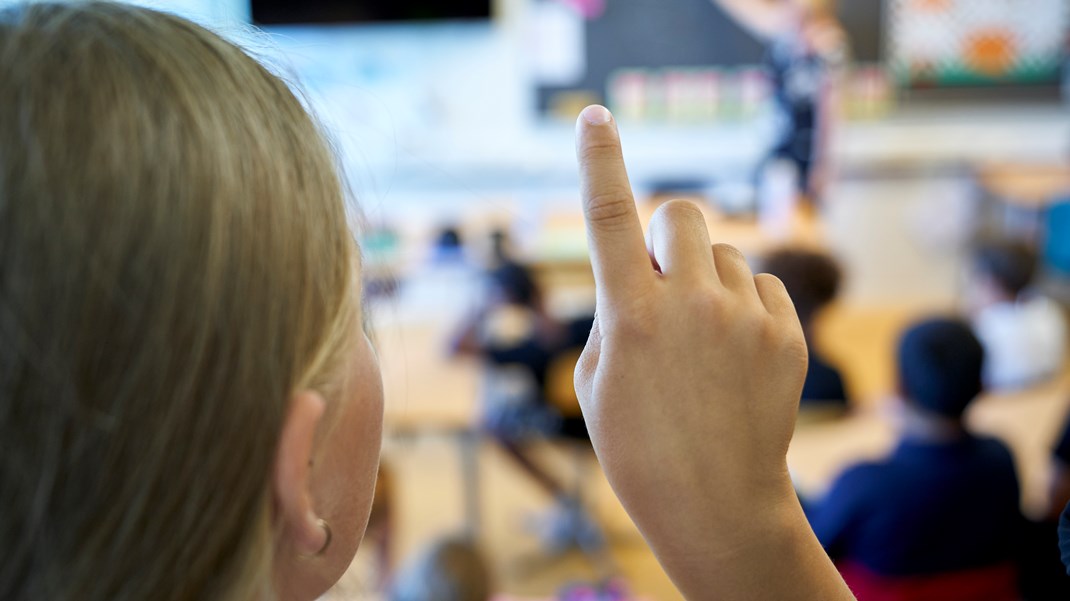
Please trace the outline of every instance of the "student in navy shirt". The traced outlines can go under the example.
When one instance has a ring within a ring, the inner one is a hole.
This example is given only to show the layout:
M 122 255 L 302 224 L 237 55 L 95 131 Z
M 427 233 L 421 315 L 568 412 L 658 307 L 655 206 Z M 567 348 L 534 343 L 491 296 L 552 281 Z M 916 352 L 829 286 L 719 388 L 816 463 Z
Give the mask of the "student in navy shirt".
M 1011 453 L 1001 442 L 974 436 L 965 429 L 961 414 L 981 390 L 983 349 L 966 324 L 937 318 L 912 327 L 902 338 L 898 352 L 900 385 L 904 408 L 904 428 L 900 444 L 890 456 L 878 462 L 859 464 L 847 470 L 834 483 L 825 501 L 811 512 L 811 522 L 816 534 L 860 599 L 1014 599 L 1017 593 L 1015 559 L 1022 520 L 1019 507 L 1019 486 Z

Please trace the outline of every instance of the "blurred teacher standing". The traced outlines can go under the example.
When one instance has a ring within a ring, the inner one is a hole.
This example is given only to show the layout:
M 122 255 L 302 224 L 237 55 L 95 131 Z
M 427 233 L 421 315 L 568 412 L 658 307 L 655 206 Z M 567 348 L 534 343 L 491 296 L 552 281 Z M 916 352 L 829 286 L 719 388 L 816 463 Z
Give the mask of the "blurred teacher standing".
M 829 131 L 835 110 L 835 79 L 847 57 L 847 39 L 836 17 L 834 0 L 713 0 L 738 23 L 767 45 L 767 61 L 779 123 L 774 144 L 767 153 L 764 166 L 785 161 L 796 169 L 798 193 L 811 202 L 820 202 L 827 175 L 827 164 Z

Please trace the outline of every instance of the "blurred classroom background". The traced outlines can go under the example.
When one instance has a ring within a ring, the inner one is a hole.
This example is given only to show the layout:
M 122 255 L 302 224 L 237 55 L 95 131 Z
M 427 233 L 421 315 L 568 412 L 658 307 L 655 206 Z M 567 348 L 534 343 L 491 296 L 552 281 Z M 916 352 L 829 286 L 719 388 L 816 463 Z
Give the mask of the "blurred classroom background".
M 406 598 L 404 579 L 426 581 L 438 562 L 455 566 L 476 582 L 488 577 L 495 594 L 521 599 L 679 599 L 603 479 L 582 430 L 571 385 L 571 367 L 589 326 L 595 299 L 579 202 L 572 122 L 583 105 L 604 102 L 617 116 L 637 202 L 644 219 L 666 198 L 691 198 L 704 209 L 713 239 L 737 245 L 757 268 L 771 251 L 787 247 L 815 250 L 834 258 L 842 284 L 813 311 L 812 350 L 841 375 L 845 403 L 806 404 L 788 458 L 800 495 L 818 499 L 847 465 L 890 452 L 899 432 L 895 350 L 902 329 L 923 316 L 971 314 L 975 247 L 979 240 L 1013 241 L 1032 252 L 1038 265 L 1028 289 L 1063 306 L 1070 300 L 1070 4 L 1063 0 L 845 0 L 836 10 L 850 49 L 836 68 L 834 102 L 823 128 L 820 194 L 798 194 L 800 175 L 791 162 L 767 160 L 784 124 L 766 45 L 712 0 L 470 0 L 462 2 L 364 1 L 173 0 L 148 3 L 196 18 L 244 44 L 303 89 L 336 145 L 348 176 L 365 256 L 367 302 L 384 372 L 387 402 L 382 484 L 368 541 L 332 599 Z M 971 429 L 1000 439 L 1014 452 L 1024 514 L 1037 522 L 1047 517 L 1056 442 L 1070 409 L 1070 374 L 1061 360 L 1053 373 L 984 393 L 965 415 Z M 533 395 L 552 412 L 529 407 Z

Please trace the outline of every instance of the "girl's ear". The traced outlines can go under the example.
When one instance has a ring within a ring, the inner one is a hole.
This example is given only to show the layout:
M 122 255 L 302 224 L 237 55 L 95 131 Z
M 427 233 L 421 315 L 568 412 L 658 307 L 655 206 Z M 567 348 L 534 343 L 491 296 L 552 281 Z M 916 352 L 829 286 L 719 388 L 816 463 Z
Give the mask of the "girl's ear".
M 281 547 L 293 549 L 297 554 L 313 556 L 326 546 L 328 535 L 313 508 L 310 487 L 310 476 L 316 430 L 324 414 L 325 404 L 319 393 L 312 391 L 301 391 L 294 394 L 290 402 L 290 408 L 282 429 L 275 463 L 273 481 L 273 495 L 276 512 L 275 518 L 280 525 Z

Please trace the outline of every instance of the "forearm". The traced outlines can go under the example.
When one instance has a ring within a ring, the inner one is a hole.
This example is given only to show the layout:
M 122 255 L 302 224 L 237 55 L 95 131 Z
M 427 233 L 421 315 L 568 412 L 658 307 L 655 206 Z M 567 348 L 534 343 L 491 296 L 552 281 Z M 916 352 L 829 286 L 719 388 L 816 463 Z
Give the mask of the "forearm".
M 824 551 L 810 527 L 791 487 L 788 483 L 782 491 L 757 498 L 747 494 L 711 502 L 704 512 L 676 511 L 664 506 L 658 520 L 649 520 L 643 531 L 663 567 L 684 596 L 691 601 L 710 599 L 737 601 L 796 600 L 850 601 L 854 598 Z M 685 515 L 701 515 L 700 522 L 684 523 Z
M 793 511 L 769 511 L 772 515 L 751 526 L 751 541 L 741 541 L 733 548 L 714 550 L 691 559 L 675 558 L 665 560 L 663 565 L 686 599 L 693 601 L 708 599 L 750 601 L 784 601 L 793 600 L 854 601 L 853 596 L 807 525 L 800 508 Z

